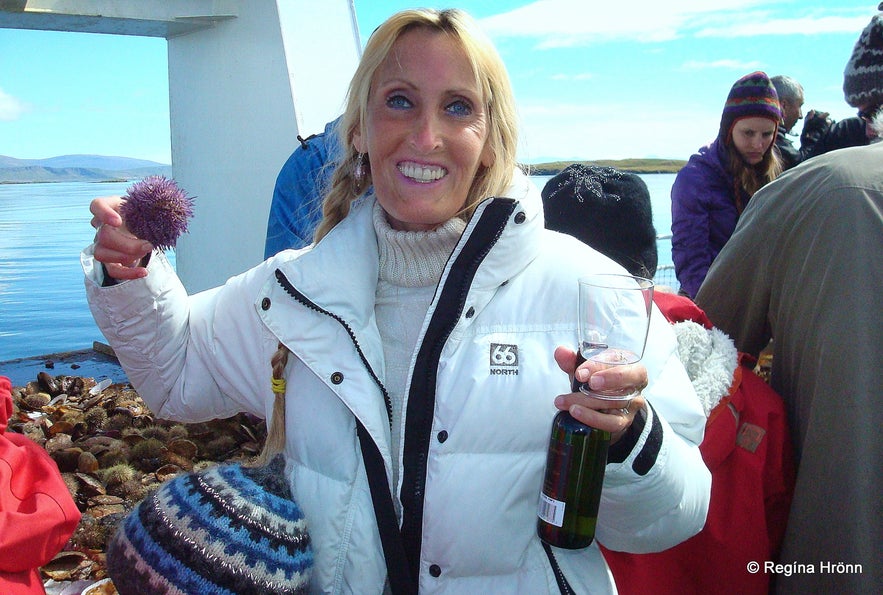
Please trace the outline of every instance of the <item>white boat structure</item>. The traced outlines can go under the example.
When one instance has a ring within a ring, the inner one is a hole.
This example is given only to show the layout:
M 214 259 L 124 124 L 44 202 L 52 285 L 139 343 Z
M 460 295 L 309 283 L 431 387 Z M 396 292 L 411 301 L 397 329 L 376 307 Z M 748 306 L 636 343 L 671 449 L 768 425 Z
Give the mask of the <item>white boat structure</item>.
M 342 111 L 346 89 L 362 50 L 353 0 L 0 0 L 0 28 L 26 29 L 156 37 L 168 40 L 170 134 L 173 176 L 196 200 L 195 216 L 175 249 L 178 273 L 188 291 L 193 292 L 215 286 L 261 261 L 270 203 L 277 173 L 302 136 L 318 132 Z

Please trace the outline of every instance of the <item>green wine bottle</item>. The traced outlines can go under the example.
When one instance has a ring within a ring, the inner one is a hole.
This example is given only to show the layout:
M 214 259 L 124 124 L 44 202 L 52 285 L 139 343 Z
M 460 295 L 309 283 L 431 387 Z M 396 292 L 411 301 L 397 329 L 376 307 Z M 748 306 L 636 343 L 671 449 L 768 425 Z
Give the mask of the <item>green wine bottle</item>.
M 611 436 L 609 432 L 593 428 L 576 420 L 566 411 L 559 411 L 553 420 L 543 484 L 538 507 L 537 531 L 540 538 L 552 546 L 569 549 L 581 549 L 590 545 L 594 536 L 600 499 Z M 574 380 L 573 390 L 577 392 L 579 383 Z
M 566 411 L 560 411 L 553 420 L 544 481 L 538 509 L 538 534 L 541 539 L 552 546 L 570 549 L 579 549 L 589 546 L 593 542 L 610 438 L 609 432 L 592 428 L 576 420 Z

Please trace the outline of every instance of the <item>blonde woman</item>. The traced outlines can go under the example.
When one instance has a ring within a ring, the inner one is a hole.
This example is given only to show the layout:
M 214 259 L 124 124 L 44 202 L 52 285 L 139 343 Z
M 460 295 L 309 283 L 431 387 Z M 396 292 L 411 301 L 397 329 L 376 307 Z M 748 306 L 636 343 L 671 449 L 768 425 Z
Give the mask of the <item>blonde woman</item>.
M 641 364 L 593 374 L 586 364 L 575 373 L 595 386 L 644 388 L 628 407 L 618 411 L 568 388 L 575 367 L 577 279 L 582 272 L 622 270 L 618 265 L 571 238 L 544 230 L 540 194 L 515 165 L 517 131 L 511 87 L 501 59 L 470 17 L 458 10 L 410 10 L 395 14 L 372 34 L 353 79 L 340 129 L 343 154 L 324 202 L 324 217 L 311 247 L 282 253 L 216 289 L 188 297 L 161 253 L 153 253 L 146 267 L 123 265 L 140 260 L 150 247 L 126 235 L 116 200 L 98 199 L 91 206 L 100 232 L 83 257 L 91 309 L 139 392 L 159 416 L 196 421 L 246 411 L 270 419 L 269 451 L 284 451 L 292 492 L 307 520 L 315 555 L 311 590 L 336 593 L 428 592 L 553 593 L 570 586 L 577 592 L 614 593 L 616 588 L 598 548 L 553 551 L 536 537 L 536 515 L 551 421 L 558 407 L 614 435 L 596 538 L 613 548 L 635 551 L 663 550 L 699 531 L 705 519 L 711 483 L 698 451 L 705 415 L 677 356 L 675 336 L 661 315 L 654 318 L 645 359 Z M 121 282 L 106 288 L 103 270 Z

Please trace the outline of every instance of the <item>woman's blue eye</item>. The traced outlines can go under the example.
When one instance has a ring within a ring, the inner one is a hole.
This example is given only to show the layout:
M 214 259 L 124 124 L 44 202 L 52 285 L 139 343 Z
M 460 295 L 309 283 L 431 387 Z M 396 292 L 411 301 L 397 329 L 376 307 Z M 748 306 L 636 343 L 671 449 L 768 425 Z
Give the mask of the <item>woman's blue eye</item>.
M 401 95 L 395 95 L 387 98 L 386 103 L 389 107 L 396 109 L 403 109 L 408 108 L 412 106 L 411 102 L 405 97 Z
M 459 100 L 454 102 L 447 106 L 446 110 L 454 115 L 461 116 L 466 116 L 472 114 L 472 107 L 467 101 Z

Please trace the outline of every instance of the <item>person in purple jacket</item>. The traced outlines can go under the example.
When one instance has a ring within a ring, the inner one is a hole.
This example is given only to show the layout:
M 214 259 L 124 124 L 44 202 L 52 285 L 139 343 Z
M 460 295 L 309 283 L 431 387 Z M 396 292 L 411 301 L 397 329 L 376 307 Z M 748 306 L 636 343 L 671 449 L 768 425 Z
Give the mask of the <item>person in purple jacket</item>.
M 693 154 L 677 175 L 671 191 L 672 225 L 672 256 L 682 293 L 691 298 L 695 296 L 712 262 L 733 232 L 740 215 L 754 193 L 781 173 L 782 165 L 773 147 L 782 113 L 775 87 L 764 72 L 754 72 L 736 80 L 729 93 L 723 111 L 717 138 Z

